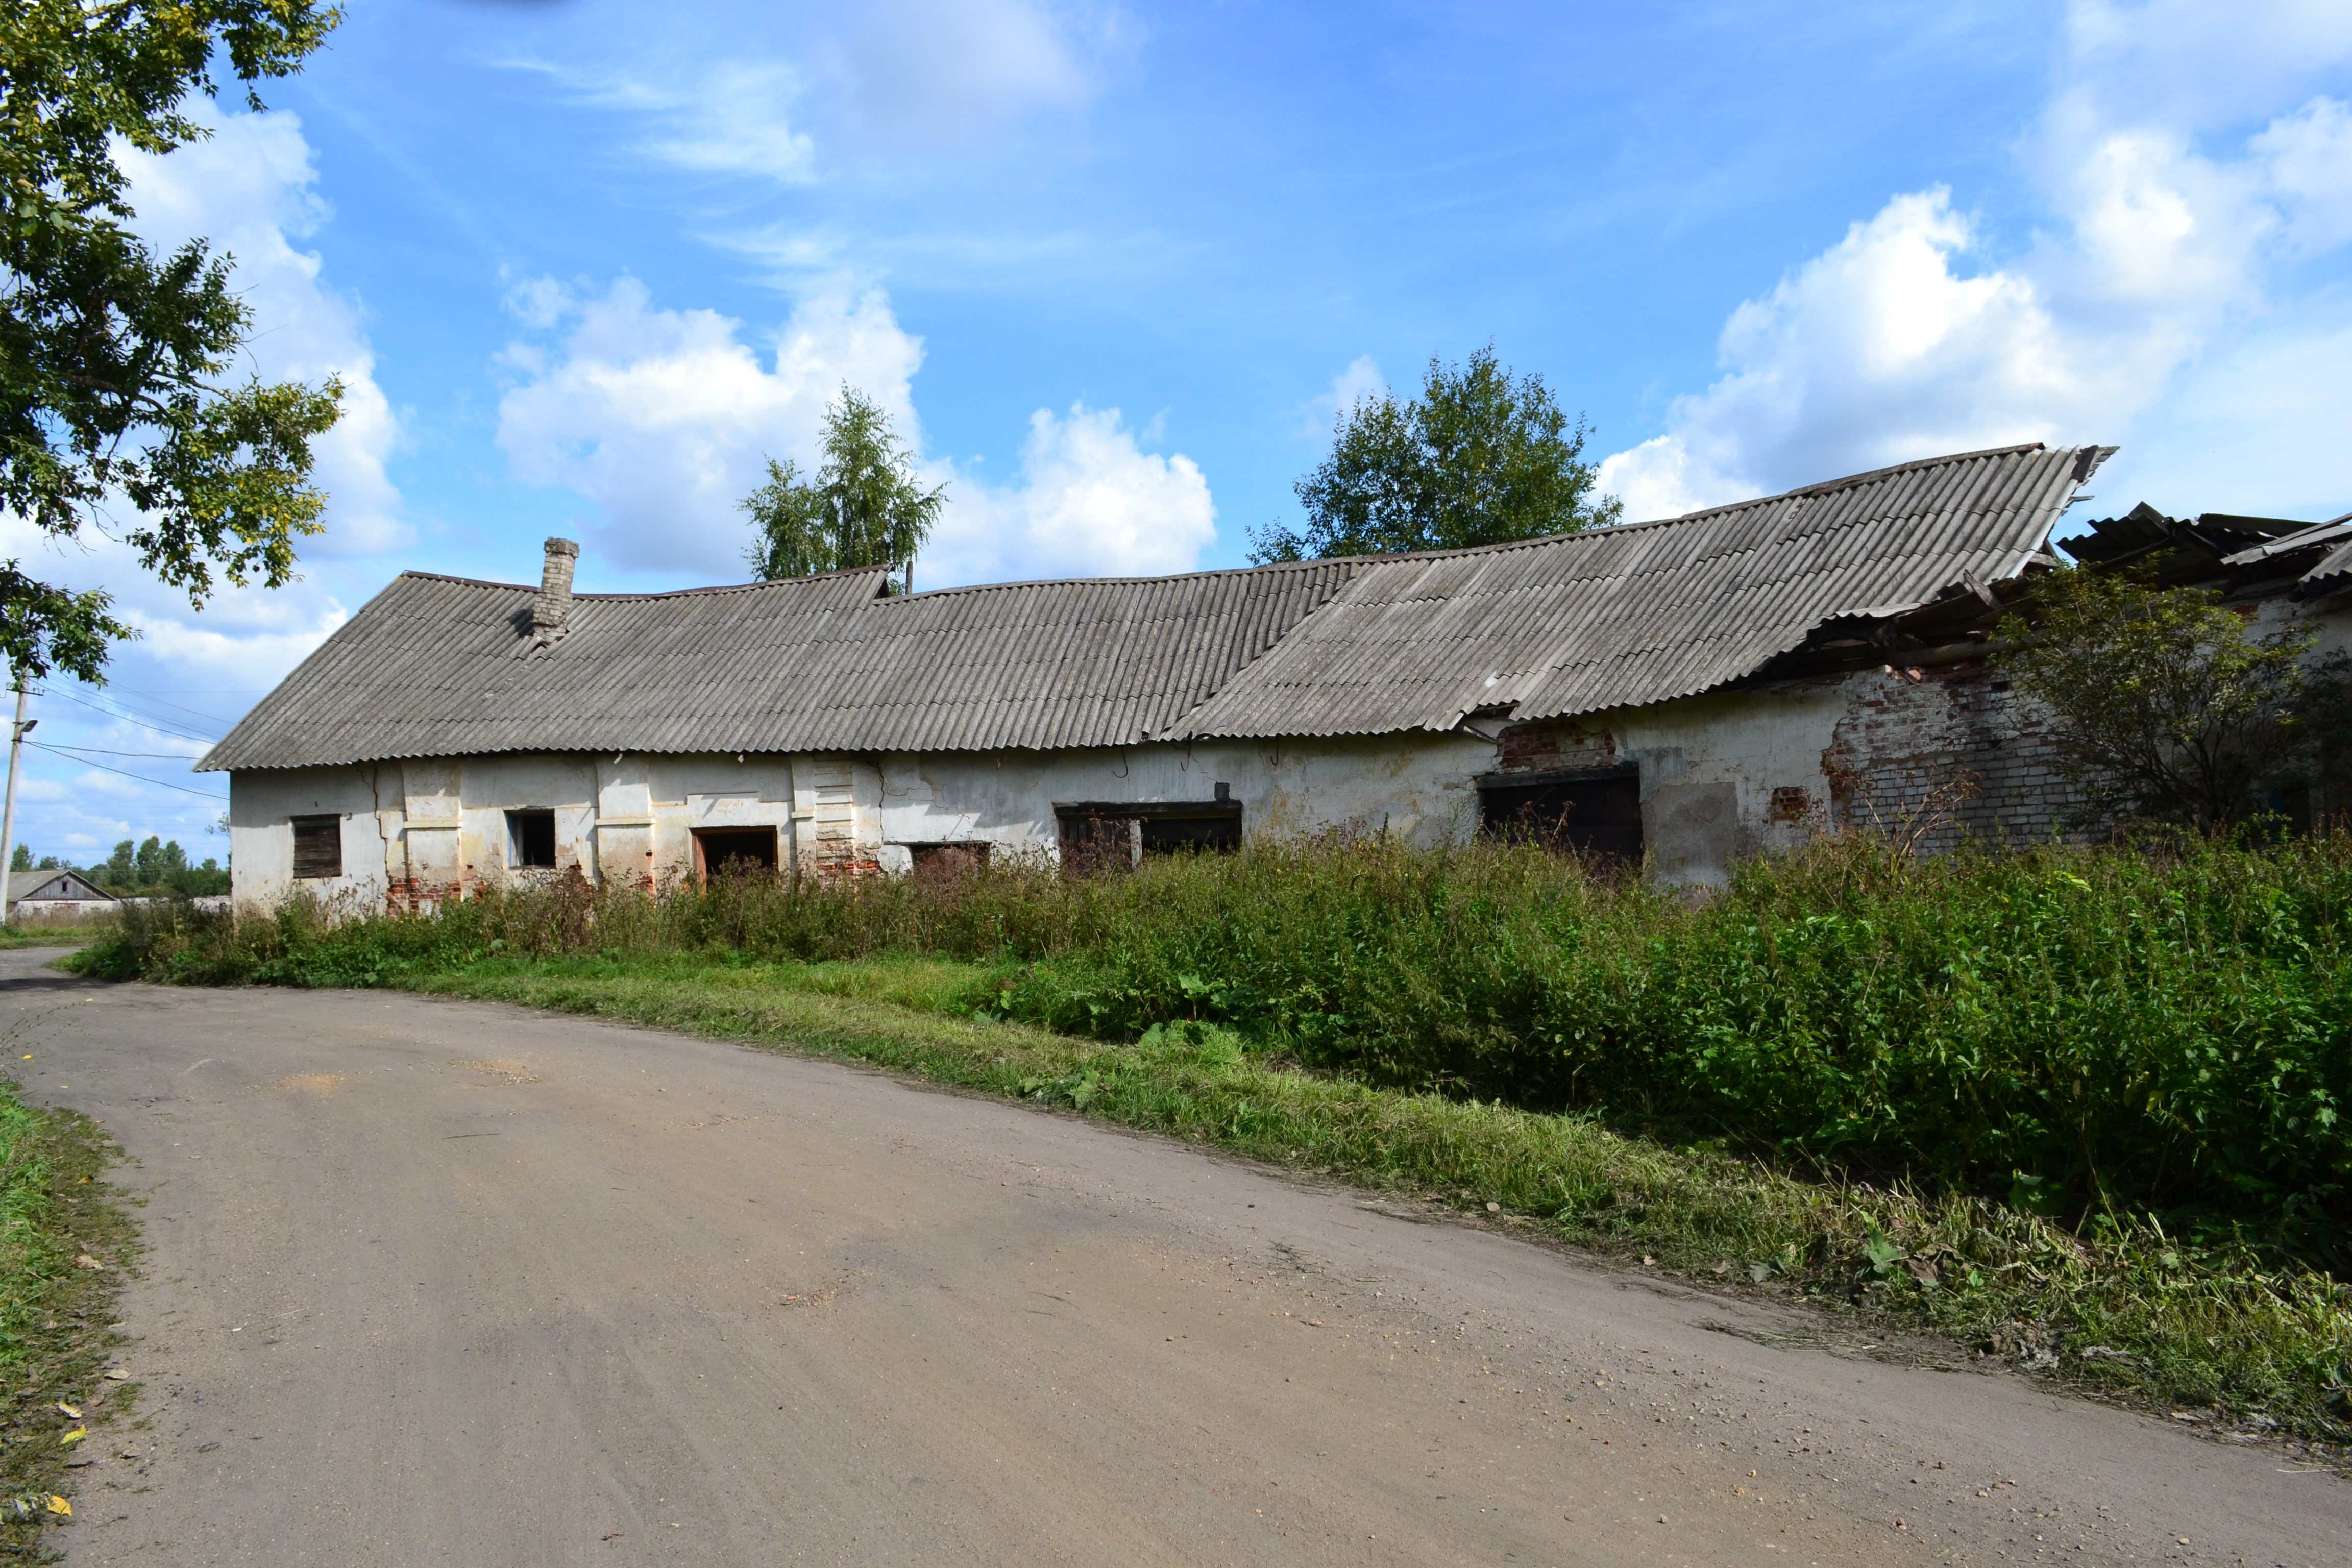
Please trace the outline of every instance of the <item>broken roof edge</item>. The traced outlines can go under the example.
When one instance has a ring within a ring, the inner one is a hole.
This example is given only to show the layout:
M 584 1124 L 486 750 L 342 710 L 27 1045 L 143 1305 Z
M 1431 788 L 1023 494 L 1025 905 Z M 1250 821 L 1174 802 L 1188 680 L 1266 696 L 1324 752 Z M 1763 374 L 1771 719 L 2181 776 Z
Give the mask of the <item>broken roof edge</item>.
M 1297 566 L 1335 563 L 1382 563 L 1427 561 L 1487 554 L 1672 527 L 1790 500 L 1836 493 L 1883 480 L 1893 475 L 1986 458 L 2052 450 L 2045 442 L 2031 442 L 1915 459 L 1832 480 L 1665 517 L 1626 522 L 1596 525 L 1570 531 L 1476 545 L 1405 552 L 1376 552 L 1318 558 L 1307 562 L 1276 563 Z M 2088 444 L 2065 449 L 2078 454 L 2077 467 L 2065 482 L 2070 489 L 2086 481 L 2120 447 Z M 2053 530 L 2063 503 L 2053 508 L 2050 527 Z

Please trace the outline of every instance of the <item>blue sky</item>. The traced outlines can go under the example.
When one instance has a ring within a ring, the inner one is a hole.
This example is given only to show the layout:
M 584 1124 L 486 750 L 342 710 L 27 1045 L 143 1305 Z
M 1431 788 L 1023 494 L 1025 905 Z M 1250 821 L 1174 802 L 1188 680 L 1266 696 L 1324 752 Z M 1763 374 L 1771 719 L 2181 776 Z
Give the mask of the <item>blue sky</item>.
M 223 108 L 209 143 L 131 166 L 142 228 L 160 240 L 203 233 L 236 254 L 261 374 L 344 377 L 347 416 L 321 451 L 331 523 L 289 590 L 228 594 L 193 613 L 105 542 L 42 563 L 65 580 L 109 585 L 143 631 L 102 693 L 58 683 L 34 700 L 44 740 L 85 750 L 30 752 L 18 834 L 37 850 L 83 860 L 152 830 L 210 854 L 226 781 L 183 766 L 392 574 L 407 567 L 527 581 L 548 532 L 582 539 L 583 588 L 642 588 L 738 578 L 743 494 L 766 454 L 806 457 L 825 398 L 846 379 L 889 405 L 951 502 L 918 584 L 1241 564 L 1250 527 L 1288 516 L 1340 402 L 1487 343 L 1590 416 L 1605 479 L 1636 517 L 1661 516 L 1935 453 L 2026 439 L 2119 443 L 2093 510 L 2243 510 L 2315 519 L 2352 509 L 2352 5 L 2190 3 L 1347 6 L 878 0 L 862 6 L 646 6 L 355 0 L 328 50 L 259 117 Z

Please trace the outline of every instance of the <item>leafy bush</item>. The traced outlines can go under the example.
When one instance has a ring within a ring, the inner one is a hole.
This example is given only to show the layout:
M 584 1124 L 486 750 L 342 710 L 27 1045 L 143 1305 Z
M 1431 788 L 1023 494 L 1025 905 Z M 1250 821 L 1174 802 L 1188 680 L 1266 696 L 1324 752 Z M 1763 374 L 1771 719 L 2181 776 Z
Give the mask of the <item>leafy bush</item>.
M 2189 1211 L 2224 1222 L 2257 1221 L 2300 1253 L 2343 1263 L 2352 1147 L 2341 1113 L 2352 1089 L 2352 964 L 2347 955 L 2352 840 L 2341 836 L 2268 843 L 2184 837 L 2133 846 L 1963 854 L 1916 863 L 1860 836 L 1747 864 L 1718 896 L 1691 900 L 1519 845 L 1423 851 L 1377 838 L 1254 843 L 1243 855 L 1154 861 L 1132 875 L 1064 879 L 1044 865 L 1004 865 L 964 881 L 738 879 L 648 896 L 573 888 L 481 897 L 428 917 L 381 916 L 331 924 L 308 904 L 233 925 L 175 909 L 127 913 L 121 937 L 85 955 L 84 965 L 198 983 L 368 984 L 512 954 L 721 951 L 812 961 L 902 952 L 979 960 L 992 973 L 958 1007 L 1117 1041 L 1175 1021 L 1208 1021 L 1237 1032 L 1255 1050 L 1391 1087 L 1598 1114 L 1621 1126 L 2005 1200 L 2077 1220 L 2091 1211 Z

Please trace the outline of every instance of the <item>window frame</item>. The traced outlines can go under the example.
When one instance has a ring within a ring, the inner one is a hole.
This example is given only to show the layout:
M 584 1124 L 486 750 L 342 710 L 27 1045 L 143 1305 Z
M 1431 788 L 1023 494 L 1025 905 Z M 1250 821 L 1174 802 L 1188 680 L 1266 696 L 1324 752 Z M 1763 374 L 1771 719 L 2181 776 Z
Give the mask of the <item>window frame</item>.
M 510 870 L 554 870 L 558 862 L 554 808 L 509 808 L 504 813 L 508 831 L 507 865 Z M 530 845 L 525 838 L 526 826 L 536 829 L 543 822 L 545 828 L 545 860 L 528 858 Z
M 1065 868 L 1080 871 L 1109 868 L 1132 868 L 1149 856 L 1192 851 L 1237 853 L 1244 840 L 1244 805 L 1221 788 L 1220 798 L 1203 801 L 1055 802 L 1058 849 Z M 1123 856 L 1118 841 L 1125 838 Z
M 339 879 L 344 875 L 341 837 L 342 816 L 339 814 L 300 814 L 289 816 L 292 879 L 296 880 L 327 880 Z M 332 869 L 320 870 L 315 868 L 320 862 L 317 840 L 321 835 L 332 854 L 328 861 Z M 304 839 L 307 833 L 313 837 L 308 863 L 314 868 L 306 870 L 306 852 Z
M 1570 850 L 1596 860 L 1640 866 L 1647 848 L 1647 833 L 1641 808 L 1641 769 L 1637 761 L 1602 768 L 1490 773 L 1475 776 L 1479 800 L 1479 831 L 1482 837 L 1507 839 L 1535 837 L 1549 846 Z M 1536 828 L 1532 835 L 1525 823 L 1514 824 L 1526 809 L 1497 811 L 1496 796 L 1574 789 L 1600 792 L 1605 788 L 1612 796 L 1626 791 L 1616 804 L 1633 808 L 1622 822 L 1604 816 L 1576 822 L 1570 814 L 1573 807 L 1562 811 L 1556 829 Z

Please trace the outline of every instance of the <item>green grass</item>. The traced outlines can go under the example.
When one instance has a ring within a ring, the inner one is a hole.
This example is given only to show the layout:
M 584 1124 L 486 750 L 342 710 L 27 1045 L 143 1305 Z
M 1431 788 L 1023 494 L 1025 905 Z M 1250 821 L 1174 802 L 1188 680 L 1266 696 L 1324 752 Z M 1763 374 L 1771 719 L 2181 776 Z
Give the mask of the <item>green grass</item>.
M 62 928 L 0 926 L 0 952 L 36 948 L 52 948 L 79 949 L 110 933 L 110 928 Z
M 29 1106 L 17 1097 L 16 1084 L 0 1079 L 0 1563 L 33 1563 L 48 1560 L 47 1530 L 59 1521 L 47 1500 L 75 1496 L 66 1462 L 76 1452 L 67 1435 L 79 1427 L 91 1435 L 76 1442 L 104 1443 L 100 1422 L 127 1405 L 136 1387 L 100 1377 L 117 1337 L 110 1329 L 111 1306 L 135 1251 L 135 1226 L 102 1181 L 117 1151 L 100 1127 L 76 1113 Z

